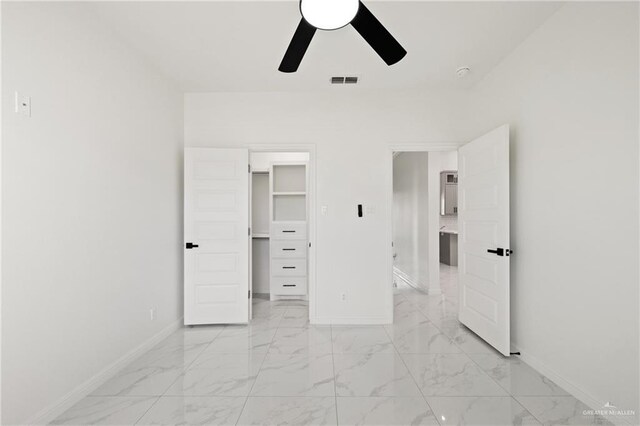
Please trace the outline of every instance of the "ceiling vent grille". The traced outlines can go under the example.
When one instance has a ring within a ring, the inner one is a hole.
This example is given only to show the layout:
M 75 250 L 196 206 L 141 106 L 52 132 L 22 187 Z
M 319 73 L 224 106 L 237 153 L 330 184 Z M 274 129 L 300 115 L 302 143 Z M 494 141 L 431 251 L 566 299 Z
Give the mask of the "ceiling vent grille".
M 357 84 L 359 78 L 356 76 L 344 76 L 346 77 L 338 76 L 333 76 L 335 77 L 331 77 L 330 81 L 332 85 L 339 84 Z

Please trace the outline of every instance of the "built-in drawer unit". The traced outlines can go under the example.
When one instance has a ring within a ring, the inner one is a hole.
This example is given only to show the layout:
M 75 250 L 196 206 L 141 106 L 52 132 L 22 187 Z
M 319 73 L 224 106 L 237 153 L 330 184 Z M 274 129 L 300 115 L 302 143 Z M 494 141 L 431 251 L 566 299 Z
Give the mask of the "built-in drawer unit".
M 270 237 L 273 239 L 277 239 L 306 240 L 307 236 L 306 229 L 306 222 L 294 223 L 296 222 L 285 222 L 283 223 L 273 222 L 271 226 L 271 233 Z
M 307 270 L 307 263 L 306 259 L 273 259 L 271 263 L 271 273 L 273 277 L 284 276 L 306 276 Z
M 307 249 L 307 245 L 306 241 L 302 240 L 274 240 L 271 245 L 271 254 L 272 258 L 302 258 L 306 257 Z
M 281 295 L 306 295 L 307 291 L 307 277 L 273 277 L 272 279 L 271 286 L 272 290 L 276 292 L 276 294 Z
M 270 285 L 271 300 L 275 300 L 280 296 L 299 296 L 303 297 L 307 296 L 308 243 L 308 201 L 307 166 L 306 162 L 275 162 L 270 165 Z

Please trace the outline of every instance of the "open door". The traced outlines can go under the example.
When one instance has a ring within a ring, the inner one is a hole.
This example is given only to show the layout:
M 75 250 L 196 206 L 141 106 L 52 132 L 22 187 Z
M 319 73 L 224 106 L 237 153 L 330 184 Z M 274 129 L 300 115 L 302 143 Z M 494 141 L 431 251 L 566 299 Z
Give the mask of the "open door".
M 504 355 L 510 356 L 510 237 L 509 230 L 510 222 L 509 199 L 509 125 L 505 125 L 459 148 L 458 192 L 459 252 L 459 320 L 466 326 Z
M 248 149 L 185 148 L 184 193 L 184 320 L 186 325 L 202 324 L 247 323 L 249 319 L 249 211 L 249 192 Z

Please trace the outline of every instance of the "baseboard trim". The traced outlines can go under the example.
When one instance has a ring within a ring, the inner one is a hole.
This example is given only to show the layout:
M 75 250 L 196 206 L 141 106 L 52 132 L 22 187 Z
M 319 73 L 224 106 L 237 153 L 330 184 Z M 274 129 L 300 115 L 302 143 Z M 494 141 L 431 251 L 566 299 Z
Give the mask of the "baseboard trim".
M 572 382 L 568 380 L 534 356 L 525 350 L 519 347 L 513 342 L 511 342 L 512 351 L 520 352 L 519 358 L 523 361 L 542 374 L 547 377 L 586 405 L 595 410 L 602 410 L 606 401 L 601 401 L 594 397 Z M 635 418 L 631 417 L 609 416 L 604 416 L 615 425 L 625 426 L 634 424 Z
M 170 324 L 147 340 L 112 363 L 65 395 L 57 401 L 41 410 L 25 422 L 25 424 L 32 425 L 44 425 L 48 424 L 63 413 L 92 392 L 105 382 L 113 377 L 126 366 L 181 327 L 184 323 L 182 317 Z
M 441 294 L 442 292 L 440 289 L 436 290 L 426 289 L 410 278 L 408 274 L 405 273 L 396 267 L 394 265 L 393 270 L 393 274 L 397 277 L 416 290 L 425 294 L 434 295 Z
M 393 273 L 396 277 L 400 279 L 413 288 L 421 292 L 425 292 L 426 293 L 422 287 L 417 283 L 411 279 L 409 275 L 405 273 L 401 270 L 394 266 L 393 269 Z

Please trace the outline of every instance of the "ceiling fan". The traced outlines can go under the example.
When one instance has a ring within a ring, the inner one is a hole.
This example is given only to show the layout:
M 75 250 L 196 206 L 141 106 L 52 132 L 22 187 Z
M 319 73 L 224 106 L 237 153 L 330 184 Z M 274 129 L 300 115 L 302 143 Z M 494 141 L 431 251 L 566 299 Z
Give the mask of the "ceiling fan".
M 360 0 L 300 0 L 300 10 L 302 17 L 278 69 L 285 73 L 291 73 L 297 70 L 312 39 L 317 29 L 324 30 L 335 30 L 351 24 L 364 39 L 389 66 L 398 62 L 406 55 L 406 51 Z

